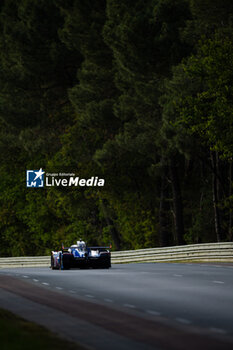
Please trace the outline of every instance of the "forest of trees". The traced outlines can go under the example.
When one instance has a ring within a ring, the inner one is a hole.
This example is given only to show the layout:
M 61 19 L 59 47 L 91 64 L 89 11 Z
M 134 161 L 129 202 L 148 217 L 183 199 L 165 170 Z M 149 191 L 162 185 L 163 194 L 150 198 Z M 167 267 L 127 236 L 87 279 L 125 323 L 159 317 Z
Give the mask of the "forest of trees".
M 129 249 L 233 240 L 233 191 L 232 187 L 233 131 L 233 0 L 105 0 L 1 0 L 0 5 L 0 256 L 47 254 L 55 247 L 72 243 L 81 237 L 90 244 L 113 244 L 113 249 Z M 84 178 L 98 176 L 105 179 L 105 187 L 31 189 L 26 187 L 25 170 L 41 168 L 47 172 L 72 171 Z

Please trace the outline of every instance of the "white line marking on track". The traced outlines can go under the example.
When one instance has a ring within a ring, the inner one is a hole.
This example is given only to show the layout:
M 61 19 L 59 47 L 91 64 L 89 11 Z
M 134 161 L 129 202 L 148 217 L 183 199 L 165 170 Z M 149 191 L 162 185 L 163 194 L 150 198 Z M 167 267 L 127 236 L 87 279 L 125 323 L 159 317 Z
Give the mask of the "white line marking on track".
M 34 279 L 33 280 L 34 282 L 38 282 L 40 280 Z
M 183 318 L 176 318 L 176 321 L 180 322 L 178 323 L 187 324 L 191 324 L 191 321 Z
M 124 304 L 125 307 L 132 308 L 136 308 L 136 306 L 131 304 L 125 303 L 127 304 Z
M 146 310 L 147 313 L 153 315 L 157 316 L 161 315 L 161 313 L 157 311 L 153 310 Z
M 216 281 L 212 281 L 213 283 L 220 284 L 224 284 L 226 282 L 220 281 L 214 280 Z
M 105 298 L 104 301 L 107 302 L 112 303 L 114 301 L 111 299 Z
M 183 277 L 183 275 L 179 274 L 175 274 L 172 276 L 177 277 Z
M 91 298 L 96 298 L 94 296 L 89 294 L 85 294 L 86 297 Z
M 24 278 L 29 278 L 29 276 L 23 275 Z
M 77 292 L 73 290 L 69 290 L 69 292 L 74 294 L 75 293 Z
M 55 287 L 56 289 L 60 290 L 64 289 L 61 287 Z
M 42 282 L 42 284 L 48 286 L 49 284 L 50 283 Z
M 209 331 L 216 333 L 221 334 L 225 334 L 228 332 L 222 329 L 212 327 L 208 329 L 211 330 Z

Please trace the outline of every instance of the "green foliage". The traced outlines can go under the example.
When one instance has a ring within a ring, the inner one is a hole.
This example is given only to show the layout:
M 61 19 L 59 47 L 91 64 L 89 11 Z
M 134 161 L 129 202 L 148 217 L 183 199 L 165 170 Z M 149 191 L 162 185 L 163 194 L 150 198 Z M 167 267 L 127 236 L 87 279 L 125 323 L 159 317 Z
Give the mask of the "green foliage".
M 216 35 L 214 39 L 210 39 L 200 44 L 200 47 L 196 55 L 191 56 L 185 64 L 175 72 L 174 79 L 183 82 L 188 89 L 180 91 L 180 96 L 175 107 L 180 115 L 177 122 L 184 124 L 192 134 L 196 134 L 212 148 L 222 153 L 223 157 L 231 158 L 233 154 L 233 146 L 232 137 L 233 127 L 232 82 L 233 77 L 232 73 L 233 69 L 233 42 L 229 36 L 224 37 Z

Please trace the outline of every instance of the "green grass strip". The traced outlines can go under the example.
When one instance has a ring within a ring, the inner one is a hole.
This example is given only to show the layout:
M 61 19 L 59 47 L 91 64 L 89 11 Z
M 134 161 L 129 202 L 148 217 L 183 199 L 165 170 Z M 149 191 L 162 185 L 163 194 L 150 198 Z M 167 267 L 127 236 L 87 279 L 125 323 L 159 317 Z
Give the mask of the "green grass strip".
M 68 341 L 62 339 L 52 333 L 43 327 L 27 321 L 19 317 L 8 311 L 0 309 L 0 346 L 1 350 L 57 350 L 84 350 L 84 348 L 78 345 Z

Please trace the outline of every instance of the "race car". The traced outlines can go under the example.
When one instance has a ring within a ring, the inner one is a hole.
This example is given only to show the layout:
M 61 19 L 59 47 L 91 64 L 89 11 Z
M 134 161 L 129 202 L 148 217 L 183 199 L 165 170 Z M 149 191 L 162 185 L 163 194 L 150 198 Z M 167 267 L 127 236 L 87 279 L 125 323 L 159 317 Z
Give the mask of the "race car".
M 84 241 L 80 239 L 75 245 L 71 245 L 71 247 L 66 248 L 62 246 L 62 249 L 59 251 L 51 251 L 51 269 L 59 269 L 64 270 L 62 269 L 79 268 L 111 268 L 111 258 L 110 247 L 88 247 Z

